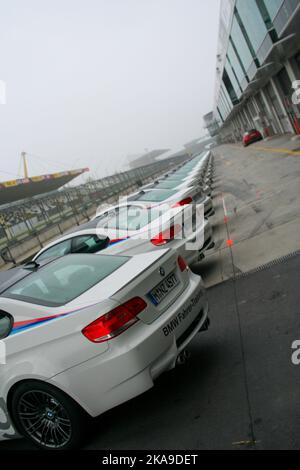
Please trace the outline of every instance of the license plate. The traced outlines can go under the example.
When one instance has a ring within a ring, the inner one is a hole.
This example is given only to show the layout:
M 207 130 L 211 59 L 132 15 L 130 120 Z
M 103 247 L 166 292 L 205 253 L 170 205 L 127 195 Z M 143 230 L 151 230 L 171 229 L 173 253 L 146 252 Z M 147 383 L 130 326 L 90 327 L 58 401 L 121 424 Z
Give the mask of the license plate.
M 175 273 L 171 273 L 153 289 L 149 292 L 148 296 L 149 296 L 154 305 L 158 305 L 167 297 L 169 293 L 175 289 L 178 285 L 179 281 L 176 276 Z

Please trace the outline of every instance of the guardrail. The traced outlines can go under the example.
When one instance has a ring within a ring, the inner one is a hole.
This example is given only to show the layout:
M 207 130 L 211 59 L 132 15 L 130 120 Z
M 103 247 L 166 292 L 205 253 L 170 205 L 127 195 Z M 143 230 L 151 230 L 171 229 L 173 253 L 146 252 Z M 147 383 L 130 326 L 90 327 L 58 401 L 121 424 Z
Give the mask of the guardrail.
M 0 207 L 0 264 L 15 263 L 22 261 L 53 239 L 72 227 L 90 219 L 100 204 L 113 202 L 120 195 L 132 191 L 169 168 L 173 167 L 190 157 L 186 155 L 163 161 L 154 163 L 141 168 L 135 169 L 96 181 L 90 181 L 84 185 L 55 192 L 42 196 Z

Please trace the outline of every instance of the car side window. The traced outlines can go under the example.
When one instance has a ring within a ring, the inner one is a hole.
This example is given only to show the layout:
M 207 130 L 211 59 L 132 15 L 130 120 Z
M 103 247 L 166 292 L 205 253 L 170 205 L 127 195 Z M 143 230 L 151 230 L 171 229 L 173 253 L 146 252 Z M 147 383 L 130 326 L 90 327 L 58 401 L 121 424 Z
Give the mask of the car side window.
M 10 333 L 12 329 L 13 325 L 13 319 L 11 315 L 3 311 L 0 311 L 0 340 L 6 338 Z
M 71 239 L 68 239 L 53 246 L 43 252 L 36 260 L 37 261 L 41 261 L 47 259 L 56 257 L 60 257 L 70 253 L 71 251 Z
M 103 239 L 99 238 L 96 234 L 92 235 L 86 235 L 78 236 L 72 239 L 72 253 L 95 253 L 107 247 L 107 239 Z

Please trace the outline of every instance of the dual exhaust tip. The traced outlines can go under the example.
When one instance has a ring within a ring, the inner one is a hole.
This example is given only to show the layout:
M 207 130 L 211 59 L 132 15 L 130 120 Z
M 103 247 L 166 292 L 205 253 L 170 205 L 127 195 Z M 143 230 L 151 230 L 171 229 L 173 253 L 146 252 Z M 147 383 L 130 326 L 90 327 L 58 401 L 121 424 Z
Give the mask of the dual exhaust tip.
M 186 349 L 182 351 L 181 351 L 176 360 L 176 366 L 182 366 L 186 364 L 190 358 L 191 357 L 191 353 Z M 207 331 L 209 327 L 210 323 L 210 319 L 208 318 L 207 318 L 199 331 L 199 333 L 202 332 Z
M 183 350 L 178 356 L 176 362 L 176 366 L 181 366 L 185 365 L 190 358 L 191 357 L 191 353 L 187 350 Z

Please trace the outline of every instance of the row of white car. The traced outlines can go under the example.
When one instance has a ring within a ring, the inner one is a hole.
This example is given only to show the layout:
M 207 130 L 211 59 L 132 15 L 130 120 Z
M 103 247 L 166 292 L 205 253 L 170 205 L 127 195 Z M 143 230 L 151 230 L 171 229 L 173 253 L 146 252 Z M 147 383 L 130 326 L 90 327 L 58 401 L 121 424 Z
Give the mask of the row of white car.
M 93 220 L 52 243 L 40 251 L 31 263 L 0 273 L 0 440 L 24 436 L 43 449 L 70 449 L 79 445 L 84 434 L 85 421 L 102 413 L 148 390 L 162 372 L 174 368 L 177 362 L 182 360 L 187 345 L 198 332 L 206 330 L 209 326 L 207 297 L 202 279 L 190 270 L 189 264 L 194 262 L 213 246 L 212 230 L 207 217 L 214 213 L 210 195 L 213 176 L 213 158 L 209 151 L 200 155 L 129 196 L 116 206 L 99 212 Z

